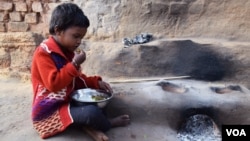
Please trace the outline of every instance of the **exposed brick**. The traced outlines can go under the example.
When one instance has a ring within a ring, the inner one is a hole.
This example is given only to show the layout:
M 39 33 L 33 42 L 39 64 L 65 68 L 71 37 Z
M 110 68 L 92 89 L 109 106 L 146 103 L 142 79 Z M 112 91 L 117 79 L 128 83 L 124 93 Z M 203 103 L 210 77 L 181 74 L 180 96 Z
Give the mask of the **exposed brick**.
M 43 8 L 41 2 L 33 2 L 32 5 L 32 11 L 37 12 L 43 12 Z
M 11 11 L 13 8 L 13 4 L 9 2 L 0 2 L 0 10 L 9 11 Z
M 182 14 L 187 11 L 187 3 L 183 2 L 171 2 L 170 5 L 169 13 L 172 14 Z
M 20 12 L 13 12 L 9 14 L 10 16 L 10 20 L 15 22 L 15 21 L 19 22 L 23 20 L 22 19 Z
M 29 13 L 25 15 L 25 22 L 28 23 L 37 23 L 37 13 Z
M 23 22 L 9 22 L 8 25 L 8 31 L 15 32 L 26 32 L 28 29 L 29 25 L 27 23 Z
M 4 13 L 0 13 L 0 22 L 7 21 L 9 20 L 9 15 L 7 11 L 2 12 Z
M 4 21 L 4 16 L 5 14 L 4 13 L 0 13 L 0 22 Z
M 48 6 L 50 11 L 54 10 L 60 3 L 49 3 Z
M 27 6 L 28 5 L 24 2 L 17 2 L 16 4 L 15 2 L 15 7 L 16 11 L 25 12 L 27 12 L 28 11 Z
M 4 23 L 0 23 L 0 32 L 5 32 L 6 31 L 5 26 L 5 24 Z

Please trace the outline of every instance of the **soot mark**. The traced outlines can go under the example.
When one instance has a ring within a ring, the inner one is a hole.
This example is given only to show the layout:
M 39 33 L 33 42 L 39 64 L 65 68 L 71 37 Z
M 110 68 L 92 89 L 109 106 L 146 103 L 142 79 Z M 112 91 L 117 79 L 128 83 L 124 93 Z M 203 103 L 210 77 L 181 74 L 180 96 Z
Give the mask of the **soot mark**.
M 229 59 L 225 56 L 223 56 L 218 53 L 214 51 L 210 45 L 198 44 L 193 42 L 189 40 L 184 40 L 186 41 L 179 41 L 174 42 L 176 51 L 172 61 L 172 70 L 174 74 L 179 75 L 188 75 L 195 79 L 201 80 L 214 81 L 215 81 L 223 79 L 226 74 L 230 74 L 230 64 Z

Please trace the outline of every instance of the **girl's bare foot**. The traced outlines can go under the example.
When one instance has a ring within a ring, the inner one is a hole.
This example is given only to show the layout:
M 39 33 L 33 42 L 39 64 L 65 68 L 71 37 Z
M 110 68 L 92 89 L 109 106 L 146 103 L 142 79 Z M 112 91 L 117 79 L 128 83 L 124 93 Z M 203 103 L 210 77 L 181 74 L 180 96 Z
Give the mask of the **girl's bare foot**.
M 96 141 L 108 141 L 109 139 L 103 132 L 96 130 L 92 128 L 86 127 L 84 127 L 84 130 Z
M 130 121 L 129 115 L 122 115 L 117 117 L 116 117 L 110 120 L 112 127 L 126 126 L 127 125 L 131 122 Z

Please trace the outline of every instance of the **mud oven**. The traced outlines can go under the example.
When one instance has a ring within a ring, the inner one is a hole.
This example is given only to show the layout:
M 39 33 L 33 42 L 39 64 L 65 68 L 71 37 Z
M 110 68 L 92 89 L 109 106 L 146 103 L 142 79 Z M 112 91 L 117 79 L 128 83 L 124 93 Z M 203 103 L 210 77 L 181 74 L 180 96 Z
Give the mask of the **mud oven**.
M 150 125 L 144 128 L 156 129 L 159 135 L 168 128 L 167 132 L 172 132 L 168 134 L 162 135 L 162 138 L 156 140 L 196 141 L 222 141 L 222 125 L 246 125 L 250 124 L 250 111 L 249 113 L 250 106 L 249 102 L 250 98 L 250 93 L 249 89 L 241 85 L 230 83 L 219 83 L 186 79 L 181 80 L 162 80 L 151 82 L 137 83 L 117 84 L 113 85 L 116 94 L 108 109 L 112 114 L 123 113 L 129 113 L 132 117 L 132 121 L 141 123 L 144 126 Z M 149 132 L 150 139 L 154 140 L 158 138 L 151 133 L 153 132 Z M 141 134 L 138 130 L 135 134 Z M 232 131 L 227 131 L 231 134 L 233 134 Z

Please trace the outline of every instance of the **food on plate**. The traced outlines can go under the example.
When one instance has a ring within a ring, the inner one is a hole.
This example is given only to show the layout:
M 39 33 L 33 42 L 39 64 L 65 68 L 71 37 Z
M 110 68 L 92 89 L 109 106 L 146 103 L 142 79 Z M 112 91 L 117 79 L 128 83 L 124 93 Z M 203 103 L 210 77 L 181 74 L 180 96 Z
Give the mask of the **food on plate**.
M 92 99 L 95 101 L 106 100 L 104 99 L 108 98 L 102 95 L 92 95 Z

